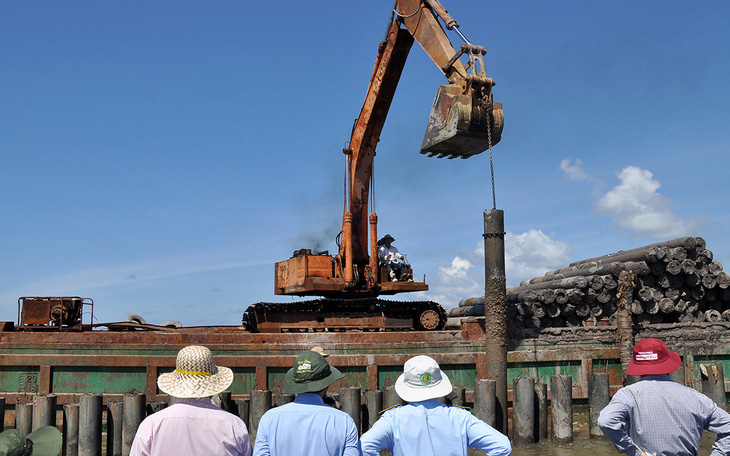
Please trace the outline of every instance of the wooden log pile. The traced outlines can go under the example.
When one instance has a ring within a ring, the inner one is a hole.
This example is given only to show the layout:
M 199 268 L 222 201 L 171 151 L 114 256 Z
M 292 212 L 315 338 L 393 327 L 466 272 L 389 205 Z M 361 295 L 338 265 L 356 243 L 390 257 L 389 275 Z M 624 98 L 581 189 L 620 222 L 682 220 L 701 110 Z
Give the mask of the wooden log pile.
M 677 323 L 730 321 L 730 279 L 719 262 L 713 260 L 713 253 L 706 248 L 704 239 L 697 237 L 685 237 L 572 263 L 567 267 L 548 272 L 543 276 L 524 281 L 517 287 L 507 289 L 507 314 L 511 324 L 517 328 L 537 328 L 587 326 L 616 326 L 618 276 L 623 270 L 634 274 L 634 291 L 629 304 L 634 323 L 641 325 L 664 323 Z M 446 310 L 449 317 L 484 316 L 484 296 L 463 299 L 456 308 Z

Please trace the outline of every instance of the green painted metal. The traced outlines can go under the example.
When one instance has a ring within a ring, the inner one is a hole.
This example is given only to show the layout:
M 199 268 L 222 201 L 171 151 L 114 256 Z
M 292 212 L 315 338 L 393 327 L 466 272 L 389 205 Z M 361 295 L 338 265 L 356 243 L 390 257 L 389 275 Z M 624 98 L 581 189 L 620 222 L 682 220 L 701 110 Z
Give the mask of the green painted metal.
M 465 364 L 461 365 L 451 364 L 442 364 L 440 366 L 442 370 L 448 377 L 454 387 L 463 387 L 467 389 L 473 389 L 476 378 L 476 366 L 472 364 Z
M 146 384 L 146 368 L 128 367 L 105 367 L 91 366 L 87 367 L 65 366 L 57 366 L 52 369 L 51 378 L 51 393 L 57 394 L 68 393 L 76 393 L 82 390 L 86 393 L 107 394 L 119 394 L 145 392 Z
M 402 365 L 398 366 L 389 365 L 379 366 L 378 371 L 378 389 L 383 390 L 388 386 L 394 386 L 396 381 L 398 377 L 403 371 Z
M 37 393 L 39 390 L 39 366 L 0 366 L 0 391 L 4 392 L 21 393 Z
M 525 362 L 508 364 L 507 376 L 508 384 L 511 386 L 515 378 L 526 377 L 549 382 L 551 376 L 556 375 L 570 375 L 573 379 L 573 383 L 578 383 L 582 380 L 581 361 L 567 360 L 556 362 Z
M 256 372 L 255 367 L 250 367 L 248 368 L 232 368 L 234 374 L 234 378 L 233 382 L 229 388 L 232 394 L 250 394 L 251 391 L 255 389 L 256 381 Z

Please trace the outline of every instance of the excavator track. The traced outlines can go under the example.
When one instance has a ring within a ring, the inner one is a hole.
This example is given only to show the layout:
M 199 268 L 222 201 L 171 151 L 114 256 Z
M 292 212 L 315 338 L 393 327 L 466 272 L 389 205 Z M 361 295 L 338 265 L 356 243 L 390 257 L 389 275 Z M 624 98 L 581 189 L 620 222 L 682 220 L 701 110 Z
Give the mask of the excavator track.
M 331 298 L 320 299 L 288 303 L 274 303 L 260 302 L 249 306 L 243 315 L 242 323 L 245 328 L 252 332 L 272 333 L 287 332 L 320 332 L 365 331 L 439 330 L 444 328 L 446 321 L 446 312 L 438 303 L 431 301 L 392 301 L 374 298 L 341 299 Z

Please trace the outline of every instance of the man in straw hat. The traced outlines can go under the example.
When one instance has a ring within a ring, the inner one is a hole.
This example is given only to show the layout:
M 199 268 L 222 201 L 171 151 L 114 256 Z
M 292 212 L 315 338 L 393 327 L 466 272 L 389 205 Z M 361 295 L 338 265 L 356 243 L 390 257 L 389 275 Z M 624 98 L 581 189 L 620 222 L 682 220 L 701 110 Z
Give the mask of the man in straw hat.
M 62 434 L 55 426 L 44 426 L 31 433 L 26 436 L 19 430 L 15 429 L 10 429 L 0 433 L 0 456 L 58 456 L 61 450 L 62 444 Z
M 647 337 L 634 345 L 632 358 L 627 368 L 626 375 L 641 376 L 639 381 L 618 390 L 609 404 L 600 413 L 597 424 L 614 445 L 618 452 L 631 456 L 656 455 L 674 456 L 698 454 L 700 442 L 704 430 L 718 434 L 710 455 L 717 456 L 730 454 L 730 415 L 719 407 L 707 396 L 693 389 L 672 381 L 667 374 L 676 371 L 682 365 L 679 354 L 669 351 L 662 340 Z
M 371 429 L 361 436 L 362 456 L 379 456 L 381 449 L 389 449 L 394 456 L 461 456 L 467 454 L 467 448 L 483 449 L 490 456 L 506 456 L 511 454 L 511 445 L 507 437 L 474 416 L 467 409 L 443 404 L 437 399 L 452 393 L 452 385 L 435 360 L 427 356 L 419 355 L 406 361 L 403 372 L 396 381 L 395 388 L 398 395 L 410 404 L 388 409 L 382 413 Z
M 358 431 L 352 418 L 346 413 L 325 404 L 323 399 L 329 386 L 345 376 L 338 369 L 328 363 L 324 356 L 317 351 L 307 350 L 297 357 L 293 367 L 285 374 L 283 393 L 297 395 L 293 402 L 268 410 L 262 417 L 259 423 L 254 448 L 254 456 L 360 456 L 360 447 L 358 439 Z
M 147 417 L 140 425 L 135 436 L 130 454 L 136 456 L 227 455 L 250 456 L 252 451 L 247 428 L 242 420 L 237 416 L 219 408 L 212 403 L 212 397 L 226 390 L 232 384 L 233 374 L 230 368 L 215 365 L 211 351 L 204 346 L 188 346 L 179 351 L 176 361 L 176 369 L 172 372 L 160 375 L 157 381 L 158 386 L 161 391 L 175 398 L 174 404 Z

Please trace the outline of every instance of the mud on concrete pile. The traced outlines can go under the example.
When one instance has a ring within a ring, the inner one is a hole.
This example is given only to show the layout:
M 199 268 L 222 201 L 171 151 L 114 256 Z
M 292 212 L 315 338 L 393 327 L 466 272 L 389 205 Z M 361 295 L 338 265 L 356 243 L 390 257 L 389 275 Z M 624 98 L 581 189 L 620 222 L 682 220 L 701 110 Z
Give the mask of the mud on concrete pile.
M 512 328 L 545 328 L 587 326 L 616 326 L 618 276 L 623 271 L 631 272 L 635 276 L 633 295 L 629 304 L 634 324 L 645 326 L 656 324 L 730 321 L 730 279 L 719 262 L 713 260 L 713 253 L 706 248 L 704 239 L 697 237 L 685 237 L 572 263 L 567 267 L 548 272 L 543 276 L 524 281 L 517 287 L 507 289 L 507 314 Z M 462 300 L 457 308 L 447 310 L 448 317 L 478 316 L 484 315 L 484 297 L 475 297 Z

